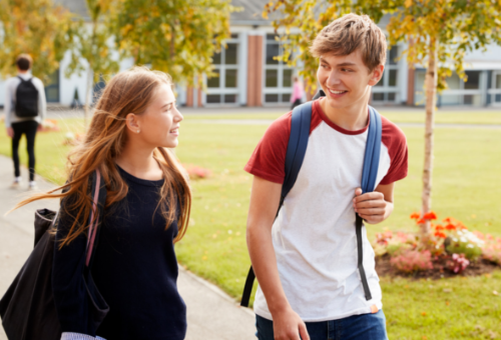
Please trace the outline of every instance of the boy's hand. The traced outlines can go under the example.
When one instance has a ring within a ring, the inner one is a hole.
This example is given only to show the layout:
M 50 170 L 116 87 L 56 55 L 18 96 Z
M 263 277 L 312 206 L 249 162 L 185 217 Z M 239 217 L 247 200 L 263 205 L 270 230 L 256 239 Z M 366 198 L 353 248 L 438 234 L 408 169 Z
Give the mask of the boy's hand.
M 296 312 L 289 308 L 282 312 L 273 314 L 274 340 L 310 340 L 305 324 Z
M 13 128 L 12 127 L 8 127 L 7 130 L 7 135 L 11 138 L 13 138 L 14 134 Z
M 393 209 L 393 203 L 386 201 L 383 193 L 376 191 L 362 194 L 362 189 L 358 188 L 355 191 L 355 197 L 353 200 L 353 206 L 356 213 L 369 224 L 374 224 L 379 223 L 386 219 L 390 214 Z

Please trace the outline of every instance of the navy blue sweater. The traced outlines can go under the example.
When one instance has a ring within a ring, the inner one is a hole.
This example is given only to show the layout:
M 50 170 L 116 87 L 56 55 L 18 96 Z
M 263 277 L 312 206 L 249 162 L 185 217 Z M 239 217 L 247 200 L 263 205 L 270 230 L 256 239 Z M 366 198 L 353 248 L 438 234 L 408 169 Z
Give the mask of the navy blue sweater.
M 176 282 L 178 274 L 178 267 L 173 242 L 178 230 L 176 222 L 165 231 L 165 220 L 161 214 L 161 208 L 157 209 L 160 189 L 164 181 L 150 181 L 137 178 L 119 168 L 120 173 L 130 188 L 126 198 L 105 211 L 95 255 L 91 270 L 96 285 L 109 306 L 110 310 L 95 335 L 88 328 L 88 301 L 82 277 L 85 261 L 86 235 L 81 235 L 74 241 L 60 250 L 56 246 L 53 268 L 53 290 L 56 307 L 63 332 L 79 333 L 102 337 L 108 340 L 146 339 L 151 340 L 183 340 L 186 332 L 186 307 L 178 292 Z M 61 214 L 56 237 L 56 242 L 65 236 L 72 222 L 71 218 L 66 214 Z

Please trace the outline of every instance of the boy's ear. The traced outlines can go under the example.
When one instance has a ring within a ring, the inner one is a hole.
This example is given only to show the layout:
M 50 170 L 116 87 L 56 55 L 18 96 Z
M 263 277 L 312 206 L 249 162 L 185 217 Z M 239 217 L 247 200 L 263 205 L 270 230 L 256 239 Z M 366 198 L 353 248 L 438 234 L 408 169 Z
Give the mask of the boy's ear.
M 384 65 L 380 64 L 381 65 L 376 66 L 370 75 L 370 79 L 368 85 L 373 86 L 377 84 L 381 79 L 383 75 L 384 69 Z

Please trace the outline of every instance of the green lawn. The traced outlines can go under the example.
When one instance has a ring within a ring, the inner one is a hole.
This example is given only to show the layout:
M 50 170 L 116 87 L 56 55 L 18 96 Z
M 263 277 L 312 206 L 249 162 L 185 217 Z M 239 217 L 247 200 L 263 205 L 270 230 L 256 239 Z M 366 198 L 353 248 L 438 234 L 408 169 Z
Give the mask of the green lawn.
M 501 124 L 501 111 L 456 111 L 438 110 L 436 114 L 435 121 L 437 123 L 475 124 Z M 199 119 L 207 120 L 226 119 L 266 119 L 270 120 L 278 118 L 281 114 L 279 113 L 245 113 L 241 114 L 189 114 L 184 117 L 189 121 Z M 405 109 L 401 112 L 395 109 L 389 110 L 382 108 L 378 111 L 393 122 L 404 123 L 424 123 L 425 119 L 425 114 L 424 110 L 414 109 L 413 110 Z M 283 112 L 287 112 L 286 107 Z
M 246 117 L 242 115 L 190 116 L 182 123 L 180 145 L 175 152 L 182 163 L 202 166 L 213 171 L 210 178 L 193 182 L 193 213 L 188 233 L 176 248 L 181 265 L 215 283 L 235 298 L 240 296 L 249 263 L 245 242 L 245 225 L 252 177 L 242 170 L 252 151 L 266 129 L 266 125 L 236 125 L 204 124 L 200 119 Z M 500 339 L 501 297 L 493 294 L 494 290 L 501 293 L 501 269 L 490 277 L 460 278 L 437 281 L 415 281 L 408 279 L 382 279 L 382 284 L 390 338 L 399 339 L 468 339 Z M 436 128 L 433 185 L 433 208 L 441 218 L 451 216 L 464 222 L 468 228 L 501 236 L 501 200 L 501 189 L 499 178 L 501 171 L 501 130 Z M 394 230 L 413 230 L 413 225 L 408 215 L 420 207 L 421 174 L 423 161 L 423 128 L 403 128 L 409 143 L 409 176 L 397 184 L 395 198 L 396 206 L 392 217 L 380 225 L 368 227 L 370 238 L 385 227 Z M 62 132 L 40 134 L 37 140 L 38 173 L 58 183 L 64 182 L 64 156 L 70 148 L 61 144 L 66 131 L 81 131 L 81 120 L 68 119 L 61 123 Z M 0 153 L 10 156 L 10 144 L 2 127 L 0 133 Z M 482 112 L 478 124 L 494 120 L 500 113 Z M 457 123 L 468 117 L 459 111 Z M 271 119 L 265 115 L 253 118 Z

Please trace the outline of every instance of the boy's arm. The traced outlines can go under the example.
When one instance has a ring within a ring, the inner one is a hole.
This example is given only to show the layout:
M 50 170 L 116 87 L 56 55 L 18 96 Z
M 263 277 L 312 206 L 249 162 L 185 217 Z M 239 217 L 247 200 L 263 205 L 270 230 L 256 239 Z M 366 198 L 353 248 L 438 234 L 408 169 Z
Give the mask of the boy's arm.
M 355 197 L 353 200 L 353 205 L 355 212 L 369 224 L 376 224 L 381 222 L 388 218 L 392 212 L 394 207 L 393 200 L 394 183 L 385 185 L 381 184 L 377 186 L 374 192 L 366 193 L 362 195 L 362 190 L 358 187 L 355 192 Z
M 252 187 L 247 226 L 247 243 L 253 268 L 273 318 L 274 335 L 276 340 L 301 340 L 309 340 L 306 326 L 297 313 L 293 311 L 286 297 L 280 281 L 275 254 L 272 242 L 271 231 L 279 204 L 282 185 L 268 181 L 262 178 L 254 176 Z

